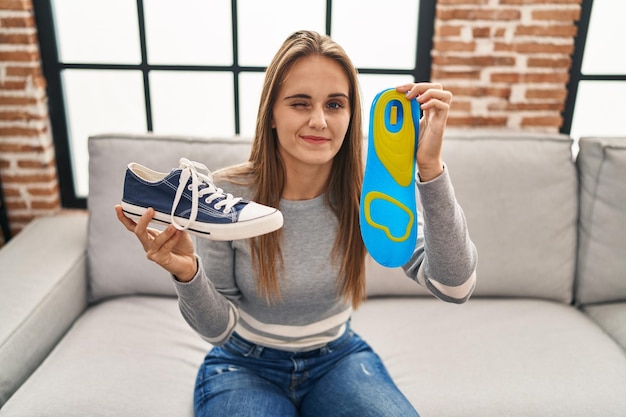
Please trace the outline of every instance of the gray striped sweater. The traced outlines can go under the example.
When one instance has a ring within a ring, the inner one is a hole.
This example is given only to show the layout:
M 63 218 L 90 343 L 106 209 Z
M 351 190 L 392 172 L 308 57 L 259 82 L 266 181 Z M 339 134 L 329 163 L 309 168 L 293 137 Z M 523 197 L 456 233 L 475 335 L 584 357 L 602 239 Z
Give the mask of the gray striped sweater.
M 253 343 L 290 351 L 303 351 L 317 348 L 333 340 L 341 335 L 352 312 L 351 306 L 342 299 L 337 290 L 339 265 L 334 264 L 331 256 L 337 225 L 336 218 L 322 195 L 311 200 L 299 201 L 282 200 L 279 207 L 284 217 L 282 249 L 285 273 L 279 277 L 282 300 L 268 304 L 263 297 L 259 297 L 255 285 L 248 241 L 235 241 L 221 242 L 198 238 L 196 249 L 199 265 L 198 273 L 191 281 L 184 283 L 174 280 L 181 312 L 190 326 L 206 340 L 215 345 L 225 344 L 233 331 Z M 467 300 L 474 288 L 477 257 L 475 248 L 469 237 L 463 212 L 456 200 L 446 167 L 443 174 L 431 181 L 424 183 L 417 181 L 418 193 L 422 207 L 418 240 L 415 251 L 409 261 L 403 268 L 408 277 L 423 285 L 441 300 L 459 303 Z M 219 184 L 236 196 L 249 197 L 250 191 L 240 186 Z

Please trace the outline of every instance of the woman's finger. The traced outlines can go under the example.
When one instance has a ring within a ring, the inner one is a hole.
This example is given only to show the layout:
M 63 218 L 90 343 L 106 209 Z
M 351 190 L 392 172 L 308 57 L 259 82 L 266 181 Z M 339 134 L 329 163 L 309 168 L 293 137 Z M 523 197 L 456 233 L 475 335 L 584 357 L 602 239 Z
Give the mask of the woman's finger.
M 438 83 L 434 83 L 425 82 L 421 83 L 415 83 L 407 84 L 396 87 L 396 91 L 403 93 L 406 93 L 406 96 L 409 100 L 417 97 L 431 89 L 438 90 L 443 90 L 443 86 Z
M 123 224 L 128 231 L 133 232 L 134 232 L 136 227 L 136 223 L 131 219 L 125 216 L 122 209 L 121 205 L 116 205 L 115 208 L 118 220 Z

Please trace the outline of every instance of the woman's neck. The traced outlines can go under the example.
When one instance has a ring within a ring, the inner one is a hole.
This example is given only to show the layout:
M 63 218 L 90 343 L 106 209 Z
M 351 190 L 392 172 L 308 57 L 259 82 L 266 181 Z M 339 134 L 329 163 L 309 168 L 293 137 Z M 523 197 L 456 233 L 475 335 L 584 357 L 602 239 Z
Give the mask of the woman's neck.
M 313 166 L 284 167 L 286 171 L 285 184 L 281 197 L 287 200 L 291 200 L 295 201 L 312 199 L 320 195 L 326 191 L 327 186 L 332 164 L 333 163 L 321 166 L 317 165 Z

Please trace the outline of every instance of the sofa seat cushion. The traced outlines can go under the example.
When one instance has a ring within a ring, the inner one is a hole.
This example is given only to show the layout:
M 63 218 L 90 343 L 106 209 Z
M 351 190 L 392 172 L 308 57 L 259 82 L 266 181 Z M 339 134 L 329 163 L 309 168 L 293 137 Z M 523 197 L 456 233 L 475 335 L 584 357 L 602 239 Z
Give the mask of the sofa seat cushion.
M 626 138 L 597 138 L 585 137 L 579 141 L 580 150 L 577 161 L 580 179 L 580 215 L 577 278 L 577 303 L 582 304 L 590 304 L 621 301 L 626 301 L 626 240 L 624 230 L 626 230 L 626 169 Z
M 47 416 L 51 417 L 118 416 L 193 416 L 193 389 L 197 370 L 210 346 L 191 330 L 182 318 L 175 297 L 122 297 L 98 304 L 87 310 L 41 366 L 7 403 L 0 414 L 4 417 Z
M 381 298 L 366 301 L 353 317 L 353 327 L 381 356 L 398 385 L 423 417 L 434 416 L 530 417 L 543 416 L 623 416 L 626 409 L 626 363 L 623 352 L 617 344 L 580 311 L 567 305 L 549 301 L 514 299 L 473 299 L 463 306 L 451 305 L 432 299 L 408 298 Z
M 618 302 L 612 303 L 585 306 L 584 309 L 599 326 L 600 326 L 626 350 L 626 302 Z
M 511 416 L 566 415 L 570 417 L 596 415 L 621 416 L 626 406 L 626 363 L 621 348 L 585 315 L 572 307 L 555 302 L 514 299 L 486 300 L 477 298 L 462 306 L 451 305 L 429 298 L 377 298 L 366 302 L 354 315 L 353 326 L 379 353 L 399 386 L 423 416 Z M 75 324 L 43 364 L 6 404 L 2 411 L 2 417 L 48 416 L 53 417 L 155 415 L 192 416 L 192 398 L 196 372 L 210 346 L 192 331 L 182 319 L 175 298 L 134 296 L 118 298 L 91 307 Z

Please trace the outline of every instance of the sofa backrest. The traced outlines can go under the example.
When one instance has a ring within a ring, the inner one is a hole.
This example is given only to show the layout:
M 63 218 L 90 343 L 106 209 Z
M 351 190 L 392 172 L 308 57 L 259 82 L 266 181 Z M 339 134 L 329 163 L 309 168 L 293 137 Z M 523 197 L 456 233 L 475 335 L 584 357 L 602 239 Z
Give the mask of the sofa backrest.
M 571 150 L 572 139 L 565 136 L 502 131 L 475 131 L 457 132 L 450 130 L 444 141 L 443 155 L 454 186 L 457 198 L 465 213 L 471 237 L 477 248 L 478 254 L 477 284 L 473 297 L 529 297 L 571 302 L 576 263 L 577 177 Z M 425 294 L 424 290 L 413 285 L 404 278 L 402 271 L 389 271 L 372 263 L 368 273 L 368 295 Z M 385 284 L 393 280 L 393 285 Z
M 477 247 L 479 255 L 478 280 L 475 296 L 521 297 L 538 297 L 568 302 L 572 299 L 576 249 L 577 177 L 571 155 L 571 139 L 558 135 L 474 131 L 470 133 L 450 133 L 445 139 L 444 156 L 459 200 L 466 214 L 471 236 Z M 108 297 L 133 294 L 175 295 L 167 274 L 147 259 L 135 237 L 126 231 L 116 218 L 113 208 L 120 201 L 126 164 L 133 161 L 164 172 L 176 167 L 181 156 L 200 161 L 213 170 L 247 160 L 251 141 L 240 138 L 212 139 L 119 134 L 95 136 L 89 139 L 89 226 L 88 251 L 90 282 L 90 300 L 95 301 Z M 368 296 L 423 295 L 427 292 L 405 276 L 400 268 L 389 270 L 368 259 L 367 273 Z
M 205 163 L 213 171 L 248 159 L 250 148 L 250 140 L 238 138 L 210 139 L 190 137 L 157 136 L 152 134 L 134 135 L 113 134 L 89 137 L 89 192 L 88 201 L 89 219 L 88 238 L 89 300 L 95 301 L 108 297 L 133 294 L 176 295 L 168 273 L 152 262 L 147 260 L 144 252 L 136 237 L 127 231 L 117 219 L 113 207 L 121 202 L 126 165 L 131 162 L 137 162 L 160 172 L 167 172 L 178 166 L 180 156 Z
M 580 151 L 577 161 L 580 179 L 580 210 L 579 243 L 577 277 L 577 303 L 586 304 L 626 300 L 626 138 L 588 138 L 579 140 Z

